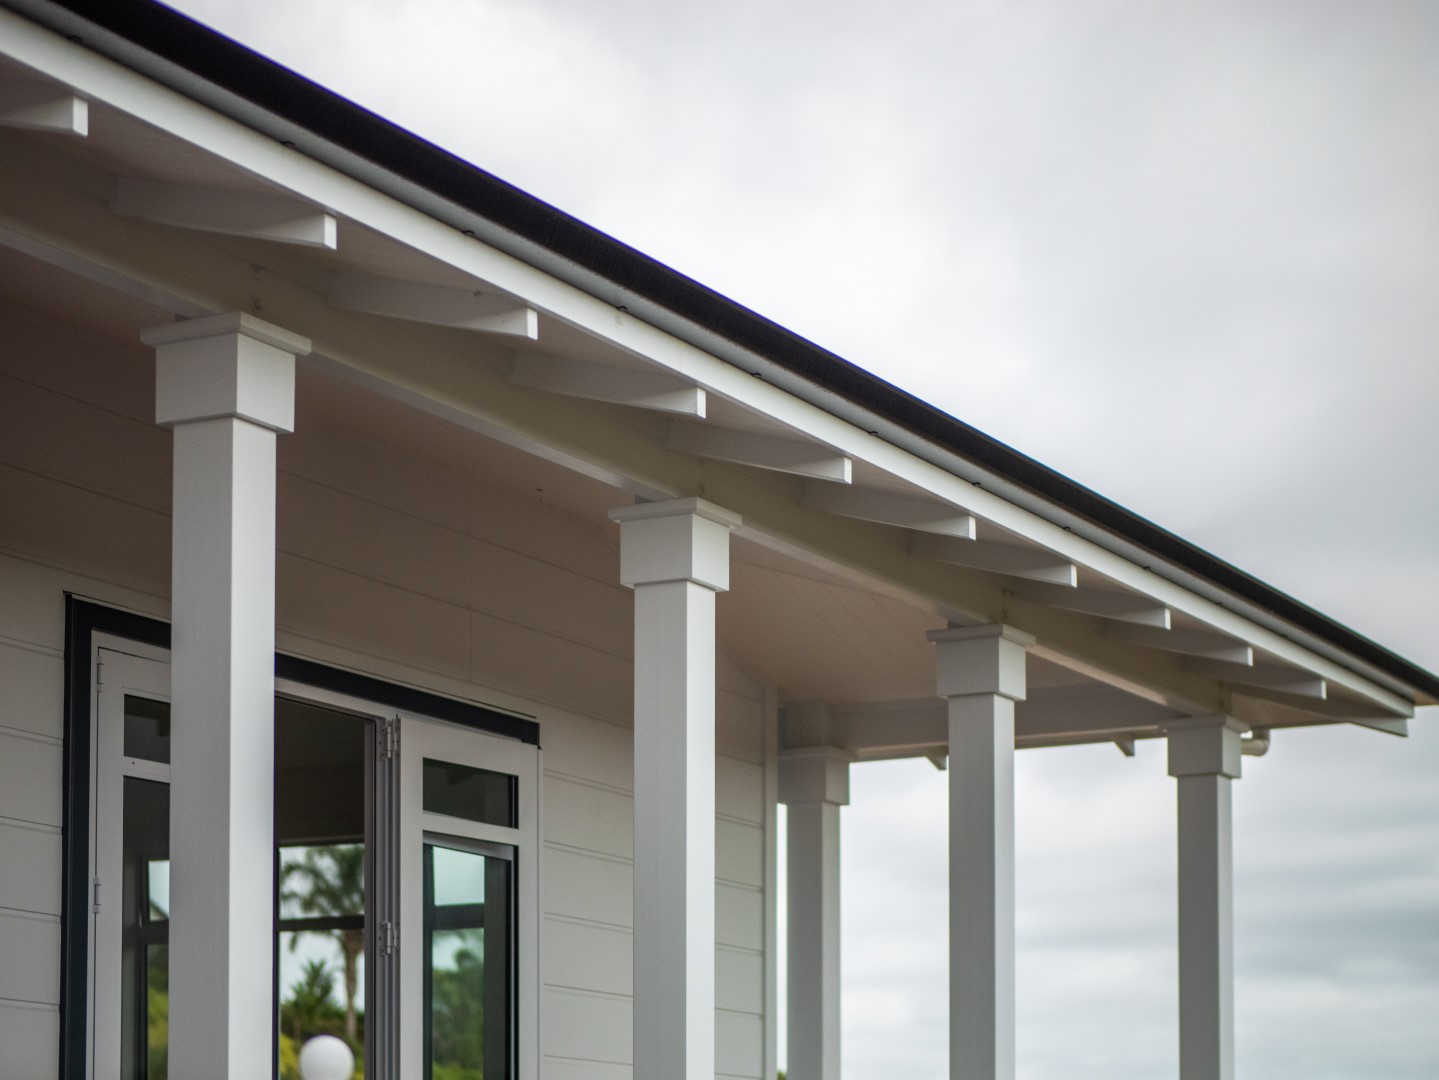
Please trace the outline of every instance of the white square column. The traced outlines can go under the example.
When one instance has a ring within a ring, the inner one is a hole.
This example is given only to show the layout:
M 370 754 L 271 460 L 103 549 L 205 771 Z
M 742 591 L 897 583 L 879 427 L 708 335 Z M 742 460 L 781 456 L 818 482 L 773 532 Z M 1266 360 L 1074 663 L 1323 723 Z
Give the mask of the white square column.
M 295 357 L 309 353 L 309 342 L 252 317 L 237 313 L 170 324 L 147 331 L 142 339 L 157 350 L 157 423 L 173 428 L 171 858 L 169 1065 L 171 1076 L 233 1078 L 269 1076 L 273 1055 L 273 756 L 276 433 L 292 431 Z
M 792 1080 L 840 1080 L 841 1021 L 840 888 L 840 807 L 849 804 L 849 767 L 854 755 L 836 748 L 825 746 L 783 750 L 779 762 L 779 799 L 787 805 L 788 959 L 787 1017 L 788 1077 Z
M 1224 716 L 1198 718 L 1167 727 L 1169 773 L 1178 781 L 1178 911 L 1179 935 L 1180 1080 L 1233 1080 L 1235 1069 L 1234 1032 L 1232 799 L 1232 781 L 1241 777 L 1242 737 L 1248 726 Z
M 1004 624 L 933 631 L 927 636 L 936 646 L 937 693 L 948 700 L 949 738 L 950 959 L 950 1075 L 953 1080 L 1013 1080 L 1015 1073 L 1014 784 L 1014 703 L 1026 694 L 1026 649 L 1035 643 L 1032 637 Z
M 713 1080 L 715 1063 L 715 594 L 729 587 L 729 532 L 741 518 L 701 499 L 636 504 L 610 513 L 621 526 L 621 580 L 635 590 L 634 797 L 633 1073 L 635 1080 Z

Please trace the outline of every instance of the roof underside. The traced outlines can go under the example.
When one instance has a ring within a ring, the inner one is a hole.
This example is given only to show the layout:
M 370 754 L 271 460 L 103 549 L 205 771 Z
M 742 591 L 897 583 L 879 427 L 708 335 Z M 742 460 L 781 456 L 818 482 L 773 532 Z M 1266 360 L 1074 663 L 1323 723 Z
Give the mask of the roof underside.
M 271 273 L 280 306 L 314 294 L 321 308 L 363 313 L 377 342 L 392 324 L 436 355 L 461 353 L 479 375 L 518 393 L 512 417 L 461 417 L 417 371 L 366 367 L 337 343 L 320 375 L 343 378 L 446 418 L 568 466 L 587 456 L 590 478 L 646 498 L 698 486 L 748 504 L 755 528 L 739 559 L 760 592 L 769 573 L 834 589 L 861 581 L 866 595 L 890 597 L 908 638 L 928 620 L 1026 619 L 1053 648 L 1036 661 L 1040 697 L 1121 691 L 1126 701 L 1183 712 L 1248 701 L 1253 720 L 1277 723 L 1391 720 L 1439 697 L 1437 677 L 976 430 L 626 246 L 166 8 L 143 2 L 58 4 L 5 0 L 11 7 L 230 117 L 556 278 L 771 385 L 750 387 L 646 348 L 638 331 L 598 334 L 565 299 L 526 295 L 513 280 L 478 273 L 312 198 L 306 209 L 329 220 L 330 235 L 278 242 L 274 235 L 204 235 L 208 248 Z M 73 234 L 101 246 L 112 215 L 192 229 L 208 227 L 163 216 L 207 191 L 266 198 L 300 196 L 160 129 L 132 111 L 90 97 L 91 121 L 84 140 L 13 134 L 12 171 L 56 177 L 53 206 L 74 218 L 88 198 L 107 216 Z M 584 422 L 624 431 L 603 444 L 609 459 L 566 441 L 564 408 L 577 398 L 585 401 Z M 42 238 L 10 214 L 0 224 L 10 246 L 55 263 L 54 251 L 81 246 L 57 234 Z M 90 260 L 118 278 L 156 281 L 157 267 L 115 268 L 113 253 Z M 734 638 L 756 645 L 753 665 L 764 666 L 768 628 L 761 619 Z M 149 227 L 182 266 L 189 240 Z M 773 384 L 807 404 L 790 412 L 773 408 Z M 479 313 L 451 311 L 456 298 L 479 293 L 488 307 Z M 170 300 L 159 304 L 178 315 L 197 315 L 211 305 Z M 21 80 L 46 75 L 9 62 L 0 75 Z M 527 395 L 544 400 L 543 421 L 525 412 Z M 329 321 L 292 328 L 323 340 Z M 1135 714 L 1131 727 L 1154 726 L 1162 715 Z M 1095 707 L 1119 717 L 1118 702 L 1100 698 Z M 113 234 L 115 249 L 126 248 L 122 221 Z

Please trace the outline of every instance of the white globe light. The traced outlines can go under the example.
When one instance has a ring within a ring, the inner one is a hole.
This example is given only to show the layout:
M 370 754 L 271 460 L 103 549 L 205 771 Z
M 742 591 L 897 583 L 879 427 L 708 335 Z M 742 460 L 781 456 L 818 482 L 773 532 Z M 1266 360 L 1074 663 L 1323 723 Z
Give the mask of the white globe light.
M 354 1056 L 348 1045 L 339 1038 L 328 1035 L 318 1035 L 308 1040 L 301 1049 L 298 1058 L 298 1069 L 303 1080 L 352 1080 L 355 1064 Z

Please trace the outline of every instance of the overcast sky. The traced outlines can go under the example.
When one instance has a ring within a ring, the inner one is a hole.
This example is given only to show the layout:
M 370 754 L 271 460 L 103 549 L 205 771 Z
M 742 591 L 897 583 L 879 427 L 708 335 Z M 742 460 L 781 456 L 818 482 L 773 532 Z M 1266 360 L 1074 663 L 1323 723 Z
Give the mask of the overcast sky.
M 1431 668 L 1439 665 L 1431 614 L 1439 597 L 1439 423 L 1439 5 L 1430 3 L 1035 0 L 699 4 L 634 0 L 184 0 L 180 8 L 901 385 Z M 1351 728 L 1282 734 L 1266 759 L 1248 759 L 1236 795 L 1239 1076 L 1245 1080 L 1433 1080 L 1439 1058 L 1439 717 L 1422 716 L 1408 742 Z M 1033 1080 L 1144 1080 L 1176 1075 L 1173 790 L 1157 743 L 1128 760 L 1110 746 L 1024 753 L 1018 770 L 1020 1075 Z M 923 762 L 858 767 L 845 838 L 845 1076 L 939 1080 L 945 1075 L 944 777 Z

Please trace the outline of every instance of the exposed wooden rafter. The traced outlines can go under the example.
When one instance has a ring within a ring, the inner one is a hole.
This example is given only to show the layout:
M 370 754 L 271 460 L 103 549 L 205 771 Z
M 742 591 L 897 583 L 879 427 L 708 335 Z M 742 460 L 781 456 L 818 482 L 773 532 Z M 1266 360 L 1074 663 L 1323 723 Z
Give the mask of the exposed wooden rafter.
M 872 488 L 840 487 L 830 484 L 813 482 L 805 485 L 801 501 L 807 507 L 842 516 L 914 529 L 918 531 L 970 540 L 975 538 L 975 520 L 970 514 L 954 506 L 926 498 L 894 493 Z
M 1095 615 L 1128 623 L 1168 630 L 1171 624 L 1171 614 L 1169 608 L 1139 594 L 1087 587 L 1069 588 L 1031 581 L 1016 581 L 1011 589 L 1014 596 L 1020 599 L 1066 610 Z
M 32 80 L 0 78 L 0 127 L 83 137 L 88 134 L 88 102 L 64 87 L 54 83 Z
M 681 378 L 663 372 L 624 368 L 593 362 L 552 357 L 526 356 L 517 359 L 511 377 L 513 383 L 567 396 L 626 405 L 651 410 L 703 419 L 706 414 L 706 391 Z
M 677 420 L 671 427 L 667 445 L 671 449 L 707 458 L 838 483 L 850 484 L 852 475 L 852 460 L 823 445 L 804 439 L 761 434 Z
M 118 215 L 186 229 L 262 239 L 286 244 L 335 250 L 337 243 L 336 217 L 304 201 L 285 196 L 161 182 L 124 176 L 118 182 L 110 208 Z
M 1077 584 L 1077 570 L 1074 564 L 1042 549 L 985 541 L 970 541 L 916 532 L 912 547 L 913 554 L 967 568 L 1071 588 Z

